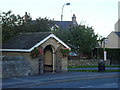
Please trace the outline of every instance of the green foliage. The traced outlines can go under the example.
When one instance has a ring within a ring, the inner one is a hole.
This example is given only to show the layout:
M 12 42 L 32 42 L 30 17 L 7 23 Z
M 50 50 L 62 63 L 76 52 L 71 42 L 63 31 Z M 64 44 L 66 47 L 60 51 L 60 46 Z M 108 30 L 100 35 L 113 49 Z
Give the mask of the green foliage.
M 91 52 L 94 47 L 96 46 L 97 40 L 98 35 L 95 34 L 93 29 L 92 27 L 88 27 L 87 25 L 87 27 L 84 25 L 80 25 L 76 27 L 71 27 L 70 30 L 63 30 L 59 29 L 53 32 L 53 33 L 68 45 L 72 48 L 72 51 L 77 53 L 81 55 L 84 54 L 90 55 Z
M 92 27 L 88 27 L 87 25 L 87 27 L 84 25 L 78 25 L 80 26 L 71 29 L 71 39 L 70 37 L 71 45 L 72 49 L 78 53 L 79 54 L 90 54 L 92 50 L 96 45 L 97 41 L 97 36 L 99 35 L 95 35 L 94 31 Z
M 70 31 L 65 29 L 58 29 L 52 32 L 55 34 L 58 38 L 59 36 L 59 40 L 60 39 L 64 42 L 69 45 L 70 35 Z
M 97 70 L 67 70 L 69 71 L 82 72 L 100 72 Z M 116 70 L 106 70 L 103 72 L 120 72 L 120 70 L 118 69 Z
M 105 48 L 105 51 L 107 51 L 107 59 L 115 60 L 119 62 L 120 64 L 120 48 L 115 48 L 117 49 L 111 48 Z M 99 53 L 100 51 L 99 55 L 102 59 L 103 57 L 103 52 L 104 54 L 103 49 L 104 48 L 99 48 Z
M 61 49 L 61 54 L 62 52 L 63 56 L 68 56 L 68 55 L 70 52 L 71 51 L 67 48 L 63 48 L 65 49 Z
M 51 31 L 50 28 L 53 22 L 51 21 L 53 20 L 49 20 L 46 18 L 40 18 L 39 16 L 39 18 L 33 21 L 25 23 L 22 25 L 22 29 L 23 31 L 21 32 L 50 32 Z
M 7 13 L 5 12 L 0 13 L 0 17 L 2 20 L 2 40 L 3 44 L 5 42 L 16 35 L 20 33 L 33 32 L 48 32 L 52 31 L 50 29 L 53 22 L 51 22 L 53 21 L 46 18 L 40 18 L 40 17 L 35 20 L 31 20 L 33 19 L 29 16 L 28 15 L 29 19 L 30 20 L 25 21 L 24 16 L 16 15 L 11 13 L 13 12 L 9 11 Z
M 43 54 L 43 53 L 42 49 L 38 50 L 40 49 L 34 48 L 30 55 L 33 59 L 34 58 L 38 57 Z
M 1 24 L 2 22 L 2 41 L 5 42 L 5 41 L 10 39 L 12 37 L 16 35 L 19 31 L 19 25 L 20 27 L 23 23 L 23 20 L 21 16 L 20 18 L 20 15 L 15 16 L 14 13 L 13 15 L 11 11 L 9 11 L 6 13 L 4 12 L 0 13 L 0 17 L 2 20 Z
M 40 54 L 38 49 L 37 48 L 33 48 L 35 49 L 30 53 L 32 54 L 30 54 L 32 58 L 35 58 L 39 56 L 39 54 Z
M 107 54 L 110 59 L 111 56 L 111 59 L 115 60 L 119 60 L 120 63 L 120 49 L 111 49 L 107 48 L 105 49 L 107 52 Z
M 97 65 L 93 65 L 81 66 L 71 65 L 67 67 L 70 68 L 97 68 L 99 66 Z M 105 65 L 105 67 L 117 68 L 120 67 L 120 66 L 117 65 L 113 66 L 109 65 Z
M 35 20 L 31 20 L 33 19 L 29 16 L 29 20 L 28 20 L 25 22 L 24 16 L 16 15 L 12 14 L 11 10 L 10 12 L 9 10 L 6 14 L 6 12 L 2 12 L 0 15 L 0 18 L 2 18 L 2 41 L 4 42 L 8 40 L 16 35 L 20 33 L 33 32 L 50 32 L 51 30 L 51 26 L 54 24 L 53 21 L 46 18 L 40 18 L 40 17 Z M 66 30 L 58 29 L 56 31 L 52 32 L 57 36 L 63 41 L 67 44 L 73 49 L 71 50 L 79 54 L 90 54 L 92 50 L 95 46 L 97 41 L 97 34 L 96 36 L 92 27 L 88 27 L 87 25 L 87 27 L 84 25 L 80 25 L 76 27 L 71 27 L 70 30 Z

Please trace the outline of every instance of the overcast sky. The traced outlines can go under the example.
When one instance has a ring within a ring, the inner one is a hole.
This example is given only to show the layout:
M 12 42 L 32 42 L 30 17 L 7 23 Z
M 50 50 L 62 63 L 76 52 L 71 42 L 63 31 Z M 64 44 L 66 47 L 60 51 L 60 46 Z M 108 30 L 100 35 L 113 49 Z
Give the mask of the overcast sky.
M 23 16 L 25 12 L 29 12 L 33 19 L 40 17 L 45 18 L 43 17 L 47 17 L 50 19 L 59 20 L 60 22 L 61 18 L 62 7 L 65 3 L 69 2 L 70 4 L 69 6 L 65 5 L 63 15 L 63 21 L 71 21 L 71 18 L 74 13 L 76 15 L 78 24 L 82 23 L 83 24 L 90 26 L 94 26 L 93 27 L 96 33 L 103 36 L 107 36 L 112 31 L 114 31 L 114 24 L 117 22 L 118 18 L 118 4 L 119 0 L 0 0 L 0 11 L 5 12 L 9 11 L 7 10 L 12 10 L 13 13 L 17 15 L 17 14 L 21 14 L 19 15 Z

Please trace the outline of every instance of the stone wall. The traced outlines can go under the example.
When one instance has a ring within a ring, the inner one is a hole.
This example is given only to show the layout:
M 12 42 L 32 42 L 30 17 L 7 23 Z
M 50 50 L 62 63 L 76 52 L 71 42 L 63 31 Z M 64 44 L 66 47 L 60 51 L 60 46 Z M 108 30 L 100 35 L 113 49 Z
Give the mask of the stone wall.
M 67 57 L 63 57 L 61 61 L 61 68 L 62 72 L 67 72 L 68 71 L 67 67 L 68 63 Z
M 87 60 L 88 59 L 84 60 L 68 60 L 68 65 L 79 65 L 83 66 L 88 65 L 98 65 L 98 61 L 100 60 L 91 59 Z M 108 65 L 110 65 L 110 60 L 107 60 L 105 64 Z
M 52 66 L 52 70 L 54 69 L 54 71 L 59 72 L 67 72 L 67 67 L 68 63 L 67 58 L 63 58 L 61 52 L 60 53 L 61 48 L 65 47 L 57 41 L 52 38 L 48 40 L 42 44 L 43 45 L 38 46 L 38 48 L 43 50 L 43 55 L 37 58 L 31 58 L 30 53 L 28 52 L 2 52 L 2 55 L 5 56 L 2 61 L 2 65 L 3 69 L 2 74 L 3 74 L 3 78 L 7 78 L 18 77 L 22 76 L 35 75 L 44 74 L 45 69 L 44 65 L 45 63 L 45 59 L 44 52 L 45 48 L 49 45 L 51 46 L 52 50 L 54 57 L 53 55 L 53 60 L 54 62 L 52 64 L 54 63 L 54 68 Z
M 28 76 L 30 73 L 30 68 L 29 64 L 30 66 L 29 61 L 27 61 L 24 57 L 20 56 L 16 57 L 3 57 L 2 64 L 2 78 L 9 78 L 13 77 Z

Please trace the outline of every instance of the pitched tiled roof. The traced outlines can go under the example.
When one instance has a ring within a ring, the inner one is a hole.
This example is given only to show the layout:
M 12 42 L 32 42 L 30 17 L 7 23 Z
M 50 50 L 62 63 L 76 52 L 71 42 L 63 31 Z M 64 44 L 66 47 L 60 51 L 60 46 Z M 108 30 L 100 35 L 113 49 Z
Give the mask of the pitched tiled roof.
M 113 32 L 118 35 L 119 39 L 120 37 L 120 32 Z
M 63 29 L 69 29 L 71 25 L 72 27 L 73 25 L 72 21 L 54 21 L 54 23 L 58 26 Z
M 2 45 L 2 49 L 0 49 L 0 51 L 11 51 L 26 52 L 30 52 L 36 47 L 37 47 L 43 43 L 50 38 L 54 38 L 56 40 L 62 45 L 67 48 L 72 49 L 62 41 L 60 39 L 50 32 L 38 32 L 36 33 L 26 33 L 18 35 L 10 40 L 4 44 Z
M 18 35 L 10 40 L 4 44 L 2 46 L 3 49 L 29 49 L 38 43 L 51 34 L 50 32 L 41 32 L 39 33 L 26 33 Z

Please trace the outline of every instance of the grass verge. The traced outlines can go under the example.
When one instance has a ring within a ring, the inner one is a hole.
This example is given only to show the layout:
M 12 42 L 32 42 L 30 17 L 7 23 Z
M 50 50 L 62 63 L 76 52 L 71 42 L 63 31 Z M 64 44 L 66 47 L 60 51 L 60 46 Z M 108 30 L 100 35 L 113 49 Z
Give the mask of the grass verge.
M 69 71 L 82 72 L 100 72 L 97 70 L 67 70 Z M 118 70 L 106 70 L 102 72 L 120 72 L 119 68 Z
M 68 68 L 90 68 L 99 67 L 96 65 L 84 66 L 77 66 L 73 65 L 75 66 L 68 66 Z M 110 67 L 113 68 L 111 67 L 115 68 L 120 67 L 120 66 L 115 66 L 105 65 L 105 67 Z

